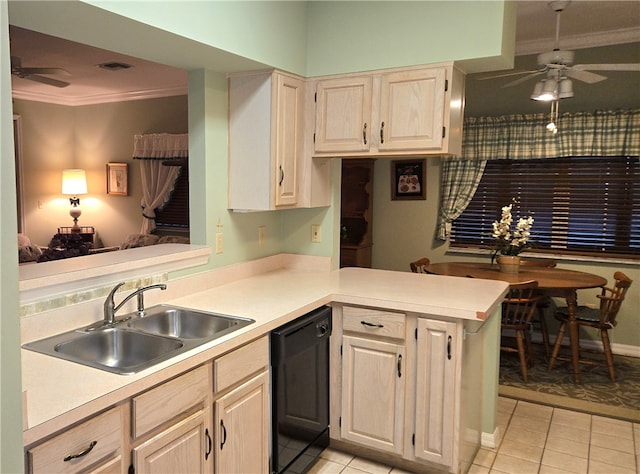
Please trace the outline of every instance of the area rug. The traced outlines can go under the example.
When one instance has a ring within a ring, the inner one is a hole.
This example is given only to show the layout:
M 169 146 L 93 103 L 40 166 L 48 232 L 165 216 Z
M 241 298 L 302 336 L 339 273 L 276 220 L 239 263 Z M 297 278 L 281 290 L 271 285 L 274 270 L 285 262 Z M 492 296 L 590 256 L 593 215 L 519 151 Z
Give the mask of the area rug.
M 581 364 L 581 384 L 573 383 L 571 364 L 568 360 L 558 360 L 552 371 L 547 371 L 547 363 L 542 345 L 534 344 L 534 365 L 529 370 L 529 380 L 525 383 L 522 378 L 517 353 L 501 353 L 500 361 L 499 394 L 503 396 L 564 408 L 633 421 L 640 422 L 640 359 L 626 356 L 614 356 L 616 372 L 616 383 L 611 381 L 606 367 Z M 582 357 L 590 357 L 604 360 L 602 354 L 587 354 Z

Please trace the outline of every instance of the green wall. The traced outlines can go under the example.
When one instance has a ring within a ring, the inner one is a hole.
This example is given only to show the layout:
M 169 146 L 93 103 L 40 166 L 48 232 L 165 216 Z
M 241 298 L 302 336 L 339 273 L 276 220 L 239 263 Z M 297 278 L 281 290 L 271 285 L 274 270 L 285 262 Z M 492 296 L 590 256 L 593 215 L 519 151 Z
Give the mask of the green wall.
M 434 63 L 456 60 L 471 73 L 486 69 L 489 63 L 493 69 L 512 67 L 515 44 L 515 4 L 498 1 L 392 1 L 372 2 L 350 1 L 326 2 L 321 1 L 309 3 L 309 32 L 307 77 L 393 67 Z M 476 58 L 484 58 L 480 63 Z
M 0 473 L 15 473 L 22 472 L 23 453 L 22 442 L 22 402 L 20 352 L 20 333 L 18 313 L 18 262 L 16 249 L 17 215 L 15 204 L 15 177 L 13 161 L 13 121 L 11 108 L 4 105 L 11 103 L 11 81 L 8 80 L 10 71 L 7 4 L 0 1 L 0 70 L 3 78 L 0 82 L 0 100 L 3 105 L 0 111 L 0 150 L 2 161 L 0 168 L 0 200 L 7 205 L 0 206 L 0 222 L 3 231 L 0 235 L 0 412 Z

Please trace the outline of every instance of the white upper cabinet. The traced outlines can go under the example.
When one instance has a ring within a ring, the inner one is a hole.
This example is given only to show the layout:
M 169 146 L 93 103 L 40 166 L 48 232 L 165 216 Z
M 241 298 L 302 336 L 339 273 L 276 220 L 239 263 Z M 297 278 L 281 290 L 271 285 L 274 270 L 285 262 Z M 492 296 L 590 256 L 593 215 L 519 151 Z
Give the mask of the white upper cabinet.
M 349 77 L 318 81 L 316 89 L 316 130 L 314 144 L 315 152 L 343 152 L 347 151 L 360 152 L 368 152 L 370 143 L 372 92 L 372 76 L 353 76 Z
M 378 147 L 380 151 L 385 151 L 429 149 L 442 149 L 445 134 L 444 125 L 444 107 L 446 88 L 446 72 L 444 68 L 427 69 L 406 71 L 386 74 L 381 76 L 379 142 Z
M 229 177 L 228 209 L 258 211 L 329 206 L 331 202 L 330 164 L 328 160 L 311 159 L 306 131 L 313 122 L 311 92 L 304 78 L 279 71 L 265 71 L 230 75 L 229 80 Z
M 298 163 L 302 159 L 303 143 L 303 129 L 304 79 L 279 72 L 263 72 L 229 76 L 229 193 L 228 208 L 243 210 L 270 210 L 297 206 L 298 201 L 299 184 Z
M 463 109 L 464 76 L 450 63 L 438 65 L 381 71 L 368 74 L 340 76 L 316 80 L 316 120 L 314 132 L 314 156 L 389 156 L 443 154 L 459 154 L 461 149 Z

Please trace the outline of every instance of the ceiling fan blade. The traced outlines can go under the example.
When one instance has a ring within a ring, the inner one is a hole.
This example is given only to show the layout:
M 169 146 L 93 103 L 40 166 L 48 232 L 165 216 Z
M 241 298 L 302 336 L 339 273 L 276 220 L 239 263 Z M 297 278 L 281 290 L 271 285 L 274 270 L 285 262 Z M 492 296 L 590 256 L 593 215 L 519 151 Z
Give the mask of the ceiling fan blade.
M 22 78 L 49 85 L 61 88 L 66 87 L 71 84 L 70 83 L 50 78 L 42 76 L 30 74 Z
M 545 71 L 539 71 L 531 74 L 527 76 L 517 79 L 506 84 L 501 87 L 505 88 L 514 86 L 525 82 L 534 77 L 541 75 L 545 73 Z
M 20 70 L 23 74 L 39 74 L 58 75 L 62 75 L 71 76 L 71 73 L 64 69 L 60 68 L 38 67 L 21 67 Z
M 540 70 L 528 70 L 526 71 L 520 71 L 497 74 L 480 77 L 476 77 L 477 80 L 484 80 L 500 78 L 513 76 L 525 74 L 531 74 L 533 73 L 544 72 Z
M 579 64 L 572 67 L 577 70 L 600 71 L 640 71 L 640 63 L 628 63 L 624 64 Z
M 577 70 L 573 68 L 563 70 L 563 74 L 574 79 L 590 84 L 593 84 L 607 79 L 607 77 L 587 71 L 583 70 Z

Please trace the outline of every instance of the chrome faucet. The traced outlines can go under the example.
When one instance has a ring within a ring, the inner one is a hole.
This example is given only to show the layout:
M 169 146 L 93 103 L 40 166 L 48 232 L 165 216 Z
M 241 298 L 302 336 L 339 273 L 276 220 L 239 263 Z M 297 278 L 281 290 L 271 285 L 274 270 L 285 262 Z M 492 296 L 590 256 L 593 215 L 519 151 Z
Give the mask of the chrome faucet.
M 111 324 L 115 323 L 115 314 L 125 303 L 135 296 L 137 296 L 137 312 L 138 316 L 144 316 L 144 304 L 143 293 L 148 290 L 155 289 L 166 290 L 166 284 L 157 284 L 139 288 L 130 294 L 116 306 L 114 300 L 115 293 L 120 287 L 124 285 L 123 281 L 114 287 L 106 298 L 104 305 L 104 320 L 103 324 Z

